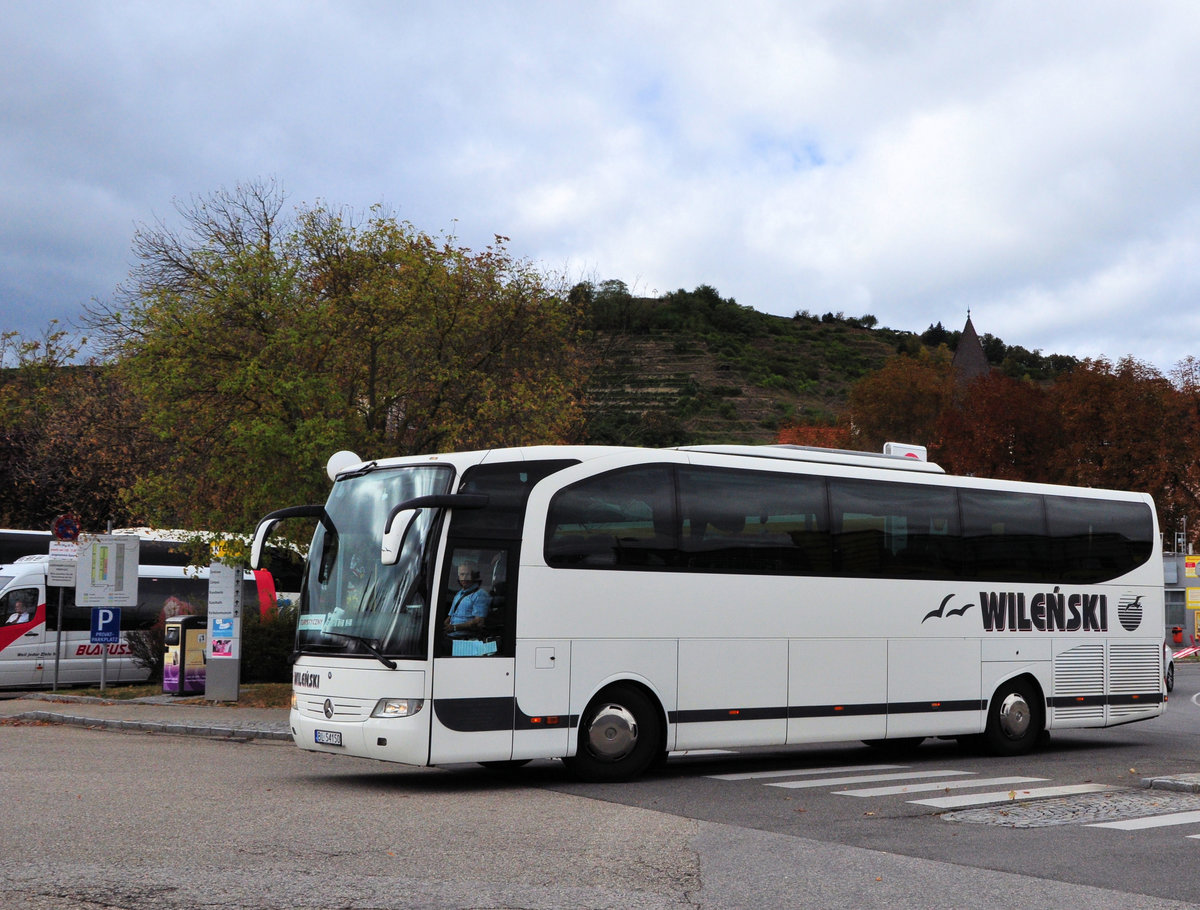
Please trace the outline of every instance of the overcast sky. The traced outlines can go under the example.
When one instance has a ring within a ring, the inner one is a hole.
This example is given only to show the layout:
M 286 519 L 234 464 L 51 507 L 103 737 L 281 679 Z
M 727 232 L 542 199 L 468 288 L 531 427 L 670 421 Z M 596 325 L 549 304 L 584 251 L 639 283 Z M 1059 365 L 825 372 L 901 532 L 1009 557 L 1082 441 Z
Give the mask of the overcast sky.
M 295 207 L 319 201 L 363 212 L 376 202 L 428 233 L 450 232 L 476 250 L 503 233 L 513 254 L 575 279 L 619 279 L 646 296 L 707 284 L 762 312 L 874 314 L 884 326 L 920 332 L 935 321 L 960 329 L 969 307 L 977 329 L 1032 349 L 1083 356 L 1136 357 L 1167 370 L 1200 346 L 1200 5 L 1195 2 L 857 2 L 356 2 L 81 2 L 0 0 L 0 329 L 38 336 L 53 317 L 68 325 L 90 299 L 108 300 L 131 266 L 131 240 L 137 224 L 178 223 L 175 203 L 255 180 L 274 179 Z

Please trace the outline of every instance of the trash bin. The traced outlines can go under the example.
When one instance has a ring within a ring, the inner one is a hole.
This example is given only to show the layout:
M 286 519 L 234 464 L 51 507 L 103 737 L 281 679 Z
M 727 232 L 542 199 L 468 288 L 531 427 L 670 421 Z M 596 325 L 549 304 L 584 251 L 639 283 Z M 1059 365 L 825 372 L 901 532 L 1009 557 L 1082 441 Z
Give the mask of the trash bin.
M 183 615 L 167 618 L 165 627 L 164 644 L 163 688 L 164 693 L 180 695 L 204 694 L 206 686 L 206 617 L 199 615 Z
M 1182 644 L 1182 638 L 1183 628 L 1180 626 L 1174 626 L 1172 629 L 1172 639 L 1174 644 Z

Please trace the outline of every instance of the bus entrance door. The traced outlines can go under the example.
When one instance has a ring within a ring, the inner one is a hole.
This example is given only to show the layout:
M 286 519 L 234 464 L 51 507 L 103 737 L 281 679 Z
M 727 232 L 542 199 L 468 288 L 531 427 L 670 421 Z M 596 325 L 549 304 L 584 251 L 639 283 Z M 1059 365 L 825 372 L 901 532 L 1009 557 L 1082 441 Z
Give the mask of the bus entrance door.
M 437 765 L 457 762 L 506 761 L 512 758 L 515 692 L 514 683 L 515 660 L 490 653 L 476 656 L 449 656 L 435 659 L 433 678 L 433 709 L 430 764 Z

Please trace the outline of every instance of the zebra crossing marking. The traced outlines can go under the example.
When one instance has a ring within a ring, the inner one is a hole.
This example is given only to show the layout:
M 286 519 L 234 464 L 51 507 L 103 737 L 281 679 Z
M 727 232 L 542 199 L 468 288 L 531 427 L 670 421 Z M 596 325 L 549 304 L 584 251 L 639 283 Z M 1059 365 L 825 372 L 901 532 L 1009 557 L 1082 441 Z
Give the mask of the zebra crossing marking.
M 832 791 L 834 795 L 866 797 L 908 796 L 920 793 L 998 787 L 1005 789 L 905 800 L 910 804 L 945 810 L 961 809 L 987 811 L 987 807 L 1019 804 L 1031 808 L 1042 800 L 1091 794 L 1119 794 L 1129 791 L 1126 787 L 1093 783 L 1019 788 L 1027 784 L 1045 782 L 1048 778 L 1020 776 L 985 778 L 976 777 L 974 772 L 950 769 L 915 771 L 908 765 L 879 764 L 779 770 L 708 775 L 710 779 L 729 781 L 760 781 L 766 786 L 792 790 L 843 787 Z M 1200 823 L 1200 809 L 1163 814 L 1148 815 L 1103 822 L 1076 820 L 1078 826 L 1138 831 Z M 882 786 L 858 786 L 870 783 L 886 783 Z M 1187 838 L 1200 840 L 1200 834 L 1190 834 Z
M 798 769 L 735 773 L 708 775 L 712 779 L 731 781 L 740 781 L 808 776 L 822 774 L 864 772 L 886 770 L 900 770 L 909 766 L 889 764 L 868 765 L 829 767 L 810 769 Z
M 835 791 L 837 795 L 860 797 L 874 797 L 904 795 L 909 793 L 928 792 L 943 790 L 1019 784 L 1045 781 L 1047 778 L 1029 777 L 999 777 L 993 778 L 927 782 L 908 785 L 899 785 Z
M 948 809 L 987 805 L 991 803 L 1005 803 L 1049 798 L 1059 796 L 1102 792 L 1116 790 L 1122 788 L 1101 784 L 1079 784 L 1059 786 L 962 795 L 909 801 L 914 804 L 928 806 L 933 808 Z
M 1089 823 L 1088 827 L 1108 828 L 1119 830 L 1139 830 L 1195 823 L 1200 822 L 1200 811 L 1186 811 L 1101 823 Z M 1200 834 L 1190 836 L 1200 838 Z
M 812 780 L 790 781 L 770 783 L 765 786 L 792 789 L 815 788 L 825 786 L 840 786 L 850 784 L 899 780 L 907 780 L 955 776 L 975 773 L 955 770 L 935 770 L 931 771 L 914 772 L 910 771 L 898 773 L 835 777 Z

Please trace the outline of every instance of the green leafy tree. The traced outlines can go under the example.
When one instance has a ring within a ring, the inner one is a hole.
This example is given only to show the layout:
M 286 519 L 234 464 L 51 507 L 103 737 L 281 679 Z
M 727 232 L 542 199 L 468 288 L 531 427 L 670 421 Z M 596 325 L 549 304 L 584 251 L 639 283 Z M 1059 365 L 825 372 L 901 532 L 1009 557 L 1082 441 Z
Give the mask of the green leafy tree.
M 503 238 L 479 254 L 375 211 L 365 223 L 318 204 L 284 218 L 284 196 L 272 183 L 254 183 L 179 207 L 185 229 L 143 228 L 133 238 L 137 266 L 112 303 L 93 309 L 91 319 L 125 384 L 138 399 L 144 422 L 165 452 L 161 471 L 140 477 L 132 492 L 152 520 L 162 524 L 217 528 L 243 527 L 279 504 L 325 497 L 324 462 L 334 450 L 346 448 L 374 457 L 464 448 L 557 441 L 568 436 L 576 419 L 576 315 L 544 275 L 506 253 Z

